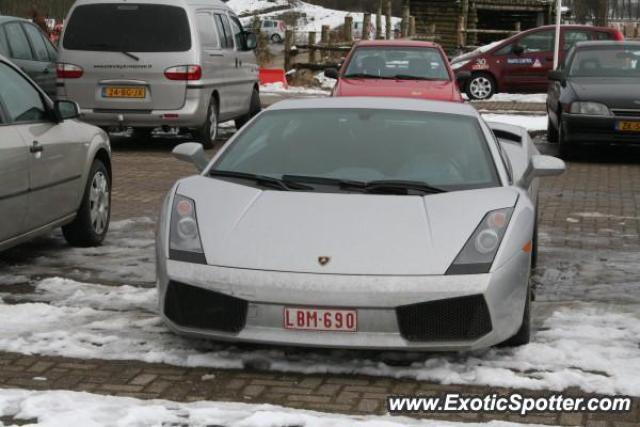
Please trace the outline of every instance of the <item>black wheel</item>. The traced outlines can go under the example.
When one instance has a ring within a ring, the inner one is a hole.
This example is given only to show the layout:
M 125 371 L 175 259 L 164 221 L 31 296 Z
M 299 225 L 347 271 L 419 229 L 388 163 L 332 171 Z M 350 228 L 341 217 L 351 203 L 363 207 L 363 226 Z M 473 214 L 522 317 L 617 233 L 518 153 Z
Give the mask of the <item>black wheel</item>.
M 494 77 L 487 73 L 477 73 L 472 75 L 472 78 L 467 83 L 465 92 L 471 100 L 486 100 L 490 98 L 495 94 L 497 86 Z
M 531 338 L 531 311 L 532 291 L 530 285 L 527 290 L 527 297 L 524 310 L 522 323 L 521 326 L 516 334 L 504 342 L 499 346 L 503 347 L 515 347 L 525 345 L 529 343 Z
M 196 140 L 202 144 L 205 149 L 212 149 L 218 136 L 218 126 L 219 108 L 218 103 L 215 98 L 212 98 L 207 113 L 207 117 L 204 124 L 193 132 L 193 135 Z
M 281 43 L 282 41 L 282 37 L 278 34 L 276 33 L 271 36 L 271 41 L 274 43 Z
M 66 240 L 70 245 L 78 247 L 90 247 L 100 245 L 103 241 L 109 228 L 111 208 L 111 182 L 108 171 L 104 163 L 100 160 L 96 159 L 92 164 L 81 205 L 73 222 L 67 225 L 62 227 L 63 234 Z
M 260 96 L 258 90 L 254 88 L 251 99 L 249 112 L 241 117 L 235 120 L 235 124 L 237 129 L 239 129 L 245 125 L 252 118 L 260 112 L 262 108 L 261 103 Z
M 571 160 L 575 157 L 574 147 L 566 141 L 566 136 L 564 127 L 559 119 L 558 134 L 559 153 L 561 158 L 565 160 Z
M 558 130 L 553 124 L 549 117 L 547 127 L 547 141 L 550 143 L 557 143 L 559 138 Z

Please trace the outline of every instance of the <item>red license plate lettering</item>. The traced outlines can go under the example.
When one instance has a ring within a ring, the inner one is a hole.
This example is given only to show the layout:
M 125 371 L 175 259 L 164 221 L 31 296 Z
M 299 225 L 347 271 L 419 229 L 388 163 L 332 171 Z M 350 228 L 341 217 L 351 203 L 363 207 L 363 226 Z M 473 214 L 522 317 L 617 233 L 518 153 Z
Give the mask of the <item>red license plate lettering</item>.
M 354 310 L 332 309 L 300 308 L 285 307 L 284 312 L 283 321 L 285 329 L 315 331 L 357 332 L 357 312 Z

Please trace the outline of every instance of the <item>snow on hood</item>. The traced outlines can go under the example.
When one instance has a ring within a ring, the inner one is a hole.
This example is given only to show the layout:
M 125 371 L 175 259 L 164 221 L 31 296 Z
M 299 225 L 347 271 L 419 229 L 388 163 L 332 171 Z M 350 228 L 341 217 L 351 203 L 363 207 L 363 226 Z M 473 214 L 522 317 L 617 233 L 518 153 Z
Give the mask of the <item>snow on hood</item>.
M 491 50 L 495 47 L 504 42 L 507 39 L 502 39 L 504 40 L 499 40 L 486 45 L 480 47 L 470 52 L 454 57 L 451 61 L 452 63 L 459 62 L 471 59 L 478 55 L 489 52 Z
M 517 199 L 517 191 L 503 187 L 481 190 L 445 193 L 424 197 L 412 196 L 310 193 L 271 191 L 263 191 L 244 185 L 199 176 L 186 179 L 180 185 L 177 192 L 195 200 L 201 236 L 208 264 L 227 267 L 310 273 L 386 275 L 430 275 L 444 274 L 487 212 L 494 209 L 514 206 Z M 323 268 L 317 261 L 319 256 L 330 256 L 333 262 Z

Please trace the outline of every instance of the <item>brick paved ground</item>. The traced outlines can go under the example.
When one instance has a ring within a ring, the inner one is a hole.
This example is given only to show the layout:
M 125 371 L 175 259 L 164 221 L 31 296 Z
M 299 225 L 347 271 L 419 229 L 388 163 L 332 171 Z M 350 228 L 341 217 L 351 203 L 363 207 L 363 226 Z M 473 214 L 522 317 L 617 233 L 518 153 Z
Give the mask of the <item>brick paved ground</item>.
M 198 368 L 192 369 L 130 361 L 79 360 L 75 359 L 0 353 L 0 387 L 32 389 L 64 389 L 143 398 L 160 398 L 181 401 L 190 401 L 206 399 L 278 404 L 293 407 L 358 414 L 384 413 L 385 397 L 391 394 L 420 394 L 431 395 L 451 391 L 467 394 L 506 393 L 505 389 L 475 386 L 441 385 L 424 382 L 357 376 L 285 374 L 253 371 L 229 371 Z M 592 250 L 618 248 L 628 251 L 640 251 L 640 163 L 634 153 L 623 153 L 608 159 L 597 154 L 598 163 L 573 162 L 564 176 L 544 181 L 541 196 L 541 230 L 554 245 L 582 248 Z M 168 140 L 154 140 L 141 144 L 121 138 L 114 140 L 114 170 L 116 178 L 113 196 L 114 219 L 146 216 L 154 218 L 164 194 L 177 178 L 194 172 L 191 166 L 173 159 L 169 153 L 176 142 Z M 640 399 L 635 399 L 633 413 L 618 416 L 595 414 L 565 414 L 561 416 L 544 414 L 523 418 L 511 415 L 487 414 L 429 415 L 430 418 L 466 421 L 497 419 L 534 423 L 596 427 L 625 427 L 640 426 Z M 597 212 L 601 215 L 580 217 L 578 221 L 569 221 L 576 213 Z M 566 390 L 568 394 L 583 394 L 577 390 Z M 523 391 L 528 395 L 546 394 Z

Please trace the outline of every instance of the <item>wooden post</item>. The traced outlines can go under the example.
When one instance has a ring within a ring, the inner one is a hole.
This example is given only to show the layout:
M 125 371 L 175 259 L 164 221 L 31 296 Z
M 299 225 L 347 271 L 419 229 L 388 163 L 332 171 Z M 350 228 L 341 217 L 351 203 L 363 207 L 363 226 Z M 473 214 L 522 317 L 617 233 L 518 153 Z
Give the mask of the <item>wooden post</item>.
M 391 15 L 392 11 L 392 2 L 391 0 L 387 0 L 385 15 L 386 15 L 386 40 L 391 40 L 392 30 L 393 32 Z
M 469 0 L 462 0 L 461 6 L 461 10 L 462 24 L 464 29 L 469 29 Z M 459 34 L 459 45 L 464 47 L 467 43 L 467 33 L 465 32 L 460 36 Z
M 402 13 L 401 34 L 402 38 L 408 38 L 409 34 L 409 30 L 410 22 L 409 24 L 410 14 L 410 9 L 408 0 L 404 0 L 403 4 Z
M 284 61 L 284 65 L 285 71 L 289 71 L 292 67 L 292 52 L 291 52 L 293 44 L 293 30 L 286 30 L 285 34 L 284 57 L 285 55 Z
M 416 20 L 415 16 L 410 16 L 409 27 L 409 37 L 413 38 L 416 37 L 417 33 L 416 28 Z
M 321 43 L 326 45 L 327 44 L 329 43 L 329 39 L 330 27 L 329 25 L 324 25 L 322 26 L 321 35 Z
M 376 17 L 376 39 L 381 39 L 382 37 L 382 18 L 383 4 L 383 0 L 379 0 L 379 4 Z
M 369 40 L 371 35 L 370 31 L 371 29 L 371 14 L 369 13 L 365 13 L 363 19 L 363 27 L 362 40 Z
M 515 23 L 515 31 L 517 32 L 521 32 L 521 22 L 519 21 Z
M 428 34 L 433 37 L 435 38 L 436 34 L 436 23 L 432 23 L 428 25 Z
M 314 64 L 317 62 L 315 44 L 316 46 L 316 32 L 309 32 L 308 36 L 309 54 L 309 63 Z
M 460 15 L 458 20 L 457 37 L 458 47 L 464 47 L 466 39 L 465 34 L 466 36 L 465 27 L 465 20 L 464 16 Z
M 352 42 L 353 40 L 353 36 L 352 32 L 353 28 L 353 17 L 351 16 L 345 16 L 344 27 L 344 38 L 346 42 Z

